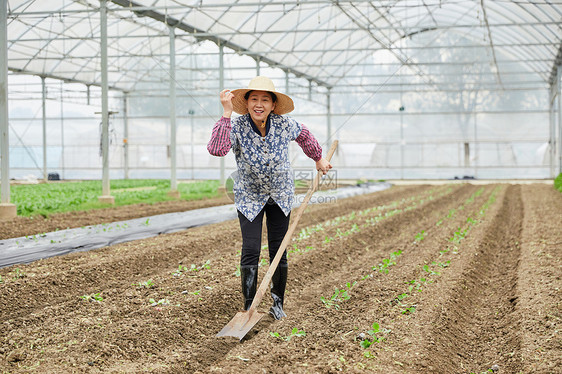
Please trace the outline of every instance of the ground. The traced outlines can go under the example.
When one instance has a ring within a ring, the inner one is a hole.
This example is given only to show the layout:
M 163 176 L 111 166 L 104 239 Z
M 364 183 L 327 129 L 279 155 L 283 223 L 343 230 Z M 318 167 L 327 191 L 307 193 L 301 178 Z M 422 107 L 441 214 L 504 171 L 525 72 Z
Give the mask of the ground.
M 241 240 L 237 221 L 232 221 L 95 250 L 42 260 L 31 264 L 0 269 L 0 371 L 8 373 L 30 372 L 53 373 L 83 372 L 90 373 L 156 372 L 161 373 L 333 373 L 337 372 L 422 373 L 561 373 L 562 361 L 561 317 L 562 235 L 562 195 L 549 185 L 463 184 L 436 186 L 424 185 L 396 186 L 381 192 L 308 207 L 299 222 L 289 249 L 289 280 L 285 308 L 288 317 L 278 322 L 266 315 L 241 342 L 233 338 L 214 337 L 241 308 L 240 278 L 236 275 Z M 108 217 L 122 219 L 136 217 L 140 210 L 136 207 L 56 216 L 49 220 L 21 219 L 0 224 L 3 238 L 103 222 Z M 142 214 L 164 213 L 166 206 L 144 206 Z M 259 310 L 266 312 L 271 299 L 266 296 Z M 260 270 L 262 277 L 267 267 L 265 263 Z M 211 206 L 219 201 L 200 202 Z

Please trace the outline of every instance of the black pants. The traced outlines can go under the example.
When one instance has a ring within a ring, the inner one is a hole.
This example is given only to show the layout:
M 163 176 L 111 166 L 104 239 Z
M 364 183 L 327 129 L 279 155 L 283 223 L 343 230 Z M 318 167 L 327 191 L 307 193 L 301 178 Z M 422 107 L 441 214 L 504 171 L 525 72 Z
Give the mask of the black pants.
M 289 227 L 290 214 L 286 216 L 278 205 L 270 198 L 268 202 L 251 223 L 242 213 L 238 212 L 243 242 L 242 244 L 241 267 L 258 266 L 261 248 L 262 225 L 264 214 L 267 216 L 266 222 L 268 235 L 268 244 L 270 263 L 274 258 Z M 286 250 L 280 261 L 279 265 L 283 267 L 287 266 Z

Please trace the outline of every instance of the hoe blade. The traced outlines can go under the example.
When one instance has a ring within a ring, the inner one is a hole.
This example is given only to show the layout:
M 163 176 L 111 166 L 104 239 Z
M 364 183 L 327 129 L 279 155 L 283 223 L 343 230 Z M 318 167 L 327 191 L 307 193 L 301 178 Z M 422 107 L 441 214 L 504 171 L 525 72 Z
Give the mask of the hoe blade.
M 245 336 L 261 319 L 265 314 L 260 313 L 255 310 L 250 309 L 249 311 L 244 311 L 238 312 L 235 316 L 216 336 L 219 337 L 226 336 L 235 337 L 242 341 Z

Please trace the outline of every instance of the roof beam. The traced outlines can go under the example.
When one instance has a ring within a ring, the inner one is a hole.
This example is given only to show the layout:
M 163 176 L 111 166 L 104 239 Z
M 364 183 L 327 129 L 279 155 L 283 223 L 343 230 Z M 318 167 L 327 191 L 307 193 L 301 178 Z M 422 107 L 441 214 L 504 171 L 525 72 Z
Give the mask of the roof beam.
M 493 61 L 496 71 L 498 83 L 501 87 L 502 83 L 499 68 L 497 61 L 494 45 L 493 43 L 492 36 L 488 19 L 485 6 L 484 5 L 484 0 L 481 0 L 481 6 L 483 13 L 484 20 L 486 25 L 489 42 L 491 49 Z
M 550 86 L 553 86 L 557 77 L 558 66 L 562 65 L 562 40 L 559 45 L 558 51 L 555 59 L 553 63 L 553 67 L 552 67 L 548 82 Z
M 78 83 L 83 84 L 87 86 L 94 86 L 101 87 L 101 83 L 96 83 L 89 81 L 85 81 L 61 76 L 53 74 L 45 73 L 39 73 L 35 71 L 31 71 L 22 69 L 12 68 L 7 69 L 14 74 L 32 75 L 42 77 L 53 79 L 60 80 L 66 83 Z M 114 90 L 122 92 L 127 92 L 122 88 L 114 86 L 107 87 L 111 90 Z
M 261 54 L 254 52 L 220 37 L 212 35 L 208 35 L 206 31 L 196 28 L 172 17 L 160 13 L 153 10 L 148 10 L 140 12 L 134 12 L 141 16 L 146 16 L 172 27 L 175 27 L 191 34 L 191 36 L 199 40 L 208 40 L 231 49 L 241 54 L 253 55 L 259 57 L 260 62 L 264 62 L 274 67 L 276 67 L 293 74 L 297 77 L 306 79 L 312 81 L 321 86 L 327 87 L 331 87 L 330 84 L 321 80 L 316 77 L 312 76 L 284 65 Z M 132 7 L 138 7 L 140 5 L 132 1 L 126 0 L 109 0 L 113 3 L 121 6 L 125 8 Z M 207 36 L 201 36 L 198 34 L 207 34 Z

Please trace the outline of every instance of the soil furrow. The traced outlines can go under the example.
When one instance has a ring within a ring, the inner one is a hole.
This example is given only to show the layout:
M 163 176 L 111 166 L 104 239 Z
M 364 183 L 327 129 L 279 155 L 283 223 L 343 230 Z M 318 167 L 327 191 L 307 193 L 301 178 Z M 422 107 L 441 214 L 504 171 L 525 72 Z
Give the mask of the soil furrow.
M 299 258 L 290 258 L 290 283 L 288 287 L 286 310 L 290 317 L 283 324 L 290 323 L 296 319 L 300 325 L 314 323 L 323 323 L 324 329 L 318 332 L 317 339 L 325 344 L 339 328 L 334 327 L 339 321 L 326 319 L 320 301 L 320 296 L 328 296 L 335 286 L 341 287 L 345 281 L 351 281 L 353 276 L 358 277 L 369 272 L 370 268 L 364 266 L 375 261 L 380 261 L 381 251 L 390 247 L 410 244 L 416 232 L 427 226 L 427 221 L 435 221 L 435 216 L 438 212 L 437 206 L 443 205 L 447 206 L 449 201 L 459 200 L 459 196 L 466 197 L 476 188 L 467 186 L 458 189 L 451 194 L 418 206 L 414 209 L 392 217 L 374 226 L 366 228 L 357 234 L 329 244 L 320 250 L 309 252 Z M 253 333 L 249 335 L 250 339 L 268 339 L 268 329 L 263 326 L 257 326 L 258 336 Z M 276 363 L 284 360 L 276 355 L 283 352 L 268 352 L 266 357 L 274 357 Z M 206 354 L 215 359 L 206 361 L 216 365 L 217 360 L 223 357 L 210 352 Z M 190 370 L 203 370 L 203 367 L 191 361 L 188 365 Z M 238 368 L 220 367 L 227 372 L 237 372 Z M 365 251 L 365 245 L 370 245 L 373 250 Z M 365 238 L 377 244 L 366 243 Z M 394 235 L 387 235 L 391 230 Z M 395 231 L 401 231 L 399 236 Z
M 358 343 L 354 339 L 360 327 L 369 327 L 374 318 L 379 321 L 382 316 L 392 311 L 393 307 L 390 302 L 400 289 L 404 287 L 404 282 L 410 279 L 408 273 L 417 273 L 423 263 L 422 249 L 414 243 L 415 233 L 434 224 L 450 210 L 450 202 L 466 199 L 476 188 L 457 192 L 440 200 L 440 205 L 447 208 L 432 211 L 428 216 L 419 214 L 425 218 L 407 223 L 403 221 L 397 223 L 403 233 L 404 237 L 391 243 L 381 240 L 373 250 L 354 254 L 352 260 L 344 260 L 337 270 L 325 275 L 311 273 L 313 284 L 298 292 L 297 305 L 289 310 L 289 318 L 281 323 L 276 323 L 279 329 L 291 330 L 295 325 L 308 331 L 311 337 L 308 344 L 315 341 L 320 342 L 331 351 L 346 352 L 346 359 L 351 355 L 361 360 L 362 353 Z M 257 361 L 255 365 L 266 368 L 268 372 L 283 372 L 283 368 L 277 371 L 266 362 L 272 359 L 276 362 L 281 362 L 284 355 L 284 348 L 277 349 L 272 345 L 266 331 L 252 338 L 256 340 L 255 345 L 266 348 L 267 354 L 261 358 L 252 358 Z M 365 281 L 361 281 L 362 277 L 372 272 L 371 266 L 380 262 L 384 255 L 380 249 L 396 249 L 401 248 L 403 252 L 398 262 L 387 275 L 377 272 Z M 349 291 L 350 300 L 339 302 L 340 310 L 324 308 L 319 300 L 321 295 L 329 299 L 334 287 L 343 288 L 345 282 L 352 282 L 356 279 L 360 282 Z M 233 363 L 224 359 L 220 366 L 222 371 L 233 372 L 244 370 L 239 362 Z M 429 235 L 425 242 L 427 248 L 431 250 L 440 239 L 437 235 Z M 291 352 L 291 357 L 298 362 L 306 359 L 306 352 Z M 441 228 L 448 227 L 452 228 L 463 221 L 458 219 L 444 224 Z M 371 238 L 375 237 L 375 230 L 385 232 L 384 228 L 379 226 L 372 229 L 366 236 Z M 352 368 L 343 365 L 336 357 L 333 368 L 340 366 L 347 372 Z M 321 331 L 310 331 L 308 327 L 321 324 L 323 327 Z M 243 348 L 236 348 L 236 354 L 247 355 Z M 323 371 L 321 367 L 310 367 L 311 372 Z M 323 364 L 327 365 L 330 358 L 327 355 Z M 349 243 L 352 248 L 357 243 Z M 303 369 L 295 372 L 307 372 Z M 353 242 L 352 237 L 346 242 Z M 424 211 L 432 209 L 427 207 Z
M 560 334 L 562 321 L 562 194 L 548 186 L 522 186 L 525 217 L 523 228 L 521 252 L 521 259 L 519 265 L 519 280 L 517 284 L 518 301 L 516 307 L 520 316 L 520 330 L 522 334 L 522 346 L 521 353 L 524 373 L 559 373 L 562 367 L 562 341 Z
M 431 348 L 426 351 L 426 356 L 431 358 L 432 363 L 431 368 L 438 371 L 455 373 L 468 371 L 479 372 L 486 371 L 496 365 L 507 372 L 515 373 L 521 370 L 521 362 L 519 322 L 514 312 L 518 297 L 515 292 L 518 279 L 517 271 L 519 260 L 523 213 L 520 186 L 509 186 L 500 209 L 492 222 L 487 228 L 485 235 L 449 296 L 449 300 L 442 307 L 442 311 L 434 323 L 431 335 Z M 419 365 L 421 371 L 425 368 Z

